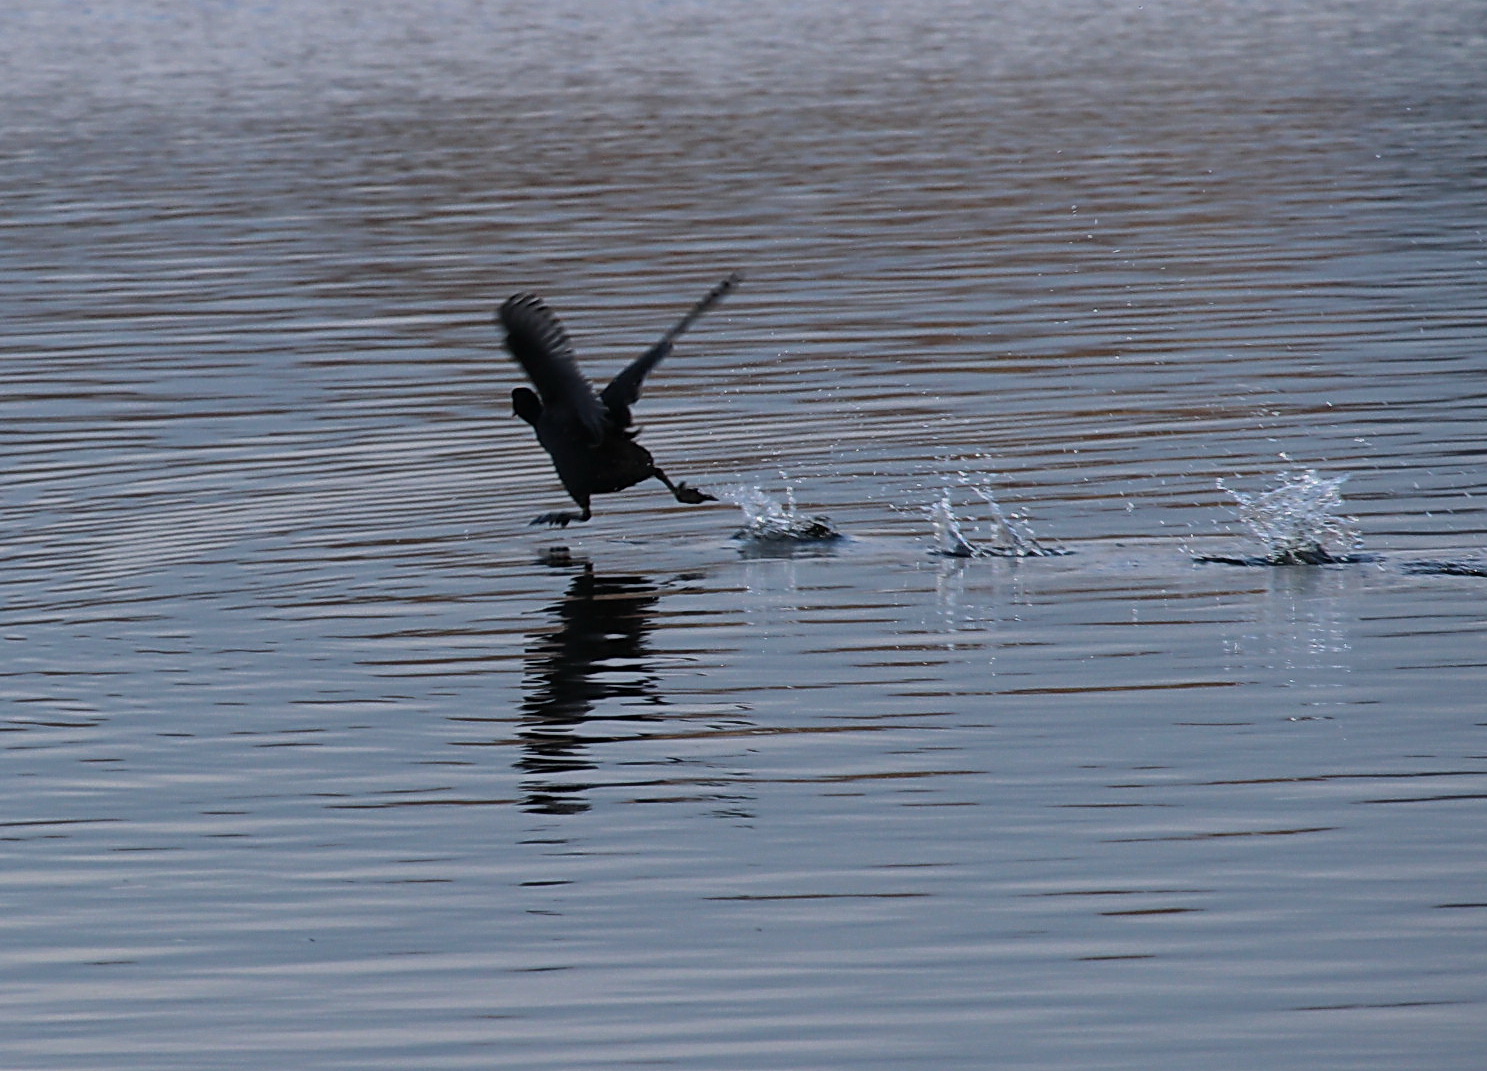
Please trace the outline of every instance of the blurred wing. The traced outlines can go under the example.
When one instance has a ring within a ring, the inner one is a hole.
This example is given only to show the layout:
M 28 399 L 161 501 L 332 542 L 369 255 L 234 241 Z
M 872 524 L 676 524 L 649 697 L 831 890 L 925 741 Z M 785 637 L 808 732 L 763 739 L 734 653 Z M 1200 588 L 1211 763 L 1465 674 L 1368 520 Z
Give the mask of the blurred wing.
M 735 286 L 741 277 L 736 271 L 714 287 L 700 300 L 653 346 L 614 377 L 600 395 L 603 405 L 620 426 L 628 426 L 630 422 L 629 406 L 639 398 L 644 377 L 671 352 L 677 339 L 705 312 L 715 304 Z
M 536 388 L 545 409 L 572 415 L 596 443 L 604 437 L 605 409 L 590 383 L 579 370 L 571 344 L 560 322 L 540 298 L 531 294 L 517 294 L 503 303 L 498 312 L 498 319 L 505 331 L 505 346 Z

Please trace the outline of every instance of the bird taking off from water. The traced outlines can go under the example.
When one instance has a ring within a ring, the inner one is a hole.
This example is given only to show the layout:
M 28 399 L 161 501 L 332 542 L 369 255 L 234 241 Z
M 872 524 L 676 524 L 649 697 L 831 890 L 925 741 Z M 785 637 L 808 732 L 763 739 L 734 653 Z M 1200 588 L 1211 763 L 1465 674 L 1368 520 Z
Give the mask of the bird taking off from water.
M 538 440 L 551 457 L 558 476 L 581 512 L 557 511 L 540 515 L 530 523 L 562 526 L 591 519 L 590 499 L 593 494 L 617 492 L 655 476 L 680 503 L 695 504 L 716 499 L 680 481 L 674 484 L 656 464 L 650 453 L 636 441 L 629 408 L 638 399 L 645 376 L 670 352 L 679 336 L 738 283 L 740 276 L 735 272 L 715 286 L 648 350 L 622 370 L 598 393 L 579 369 L 570 341 L 559 321 L 539 297 L 525 293 L 514 295 L 500 306 L 496 319 L 505 332 L 505 345 L 537 390 L 519 386 L 512 391 L 514 413 L 533 426 Z

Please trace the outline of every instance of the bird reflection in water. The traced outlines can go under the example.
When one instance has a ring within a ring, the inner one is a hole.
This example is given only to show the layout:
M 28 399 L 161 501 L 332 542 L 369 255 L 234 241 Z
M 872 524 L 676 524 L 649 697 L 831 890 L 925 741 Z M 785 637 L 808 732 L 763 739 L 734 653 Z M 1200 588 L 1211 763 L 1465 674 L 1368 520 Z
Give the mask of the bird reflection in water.
M 605 723 L 660 720 L 661 714 L 643 708 L 665 704 L 657 688 L 658 675 L 650 666 L 647 642 L 652 612 L 660 596 L 657 587 L 645 577 L 628 575 L 598 576 L 586 562 L 563 597 L 547 609 L 556 625 L 533 633 L 527 650 L 528 666 L 519 737 L 525 752 L 517 765 L 529 775 L 524 785 L 526 810 L 556 814 L 582 812 L 590 806 L 582 794 L 594 783 L 581 774 L 596 767 L 586 754 L 590 745 L 628 738 L 631 734 L 616 735 L 582 731 L 598 703 L 620 699 L 621 711 L 604 713 Z

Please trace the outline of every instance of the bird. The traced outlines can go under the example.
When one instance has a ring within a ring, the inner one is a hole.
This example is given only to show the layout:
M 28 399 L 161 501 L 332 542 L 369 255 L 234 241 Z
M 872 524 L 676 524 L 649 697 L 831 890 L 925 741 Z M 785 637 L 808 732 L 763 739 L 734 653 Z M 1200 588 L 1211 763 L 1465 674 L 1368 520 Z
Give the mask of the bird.
M 504 345 L 536 389 L 517 387 L 511 393 L 514 415 L 531 425 L 541 446 L 548 452 L 560 480 L 580 511 L 556 511 L 540 514 L 530 524 L 562 527 L 591 519 L 591 495 L 620 491 L 653 477 L 661 481 L 679 503 L 697 504 L 717 499 L 681 481 L 673 482 L 655 462 L 648 450 L 637 442 L 630 407 L 638 400 L 645 376 L 671 352 L 678 338 L 705 312 L 732 290 L 742 277 L 735 271 L 707 292 L 662 338 L 620 372 L 598 393 L 580 370 L 570 341 L 560 321 L 541 298 L 527 291 L 510 297 L 498 309 L 495 320 L 504 331 Z

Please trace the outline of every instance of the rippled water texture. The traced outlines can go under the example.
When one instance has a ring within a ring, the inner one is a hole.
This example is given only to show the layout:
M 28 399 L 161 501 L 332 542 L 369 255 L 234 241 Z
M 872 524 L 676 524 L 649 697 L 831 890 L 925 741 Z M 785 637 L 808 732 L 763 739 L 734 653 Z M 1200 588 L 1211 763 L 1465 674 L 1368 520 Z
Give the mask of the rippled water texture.
M 1476 0 L 1262 0 L 819 3 L 106 0 L 79 5 L 22 0 L 0 6 L 0 369 L 0 1022 L 0 1066 L 19 1069 L 1017 1069 L 1476 1071 L 1487 1039 L 1487 610 L 1483 430 L 1487 425 L 1487 10 Z M 519 289 L 547 297 L 598 377 L 620 366 L 732 269 L 746 281 L 687 335 L 636 406 L 643 439 L 669 473 L 730 500 L 683 507 L 654 483 L 599 499 L 593 522 L 552 534 L 526 523 L 568 501 L 508 396 L 519 380 L 489 319 Z M 1223 564 L 1268 553 L 1235 507 L 1310 471 L 1370 561 L 1246 568 Z M 1016 537 L 1062 556 L 937 555 L 951 523 L 978 548 Z M 753 516 L 787 521 L 784 539 L 733 538 Z M 844 539 L 805 539 L 787 523 L 820 517 Z

